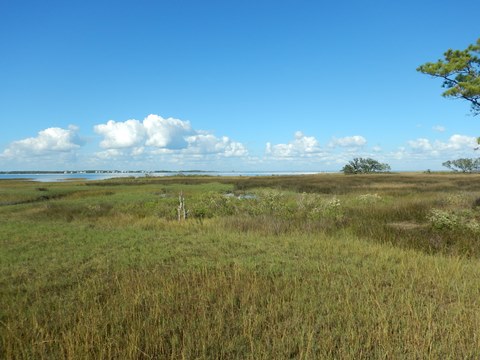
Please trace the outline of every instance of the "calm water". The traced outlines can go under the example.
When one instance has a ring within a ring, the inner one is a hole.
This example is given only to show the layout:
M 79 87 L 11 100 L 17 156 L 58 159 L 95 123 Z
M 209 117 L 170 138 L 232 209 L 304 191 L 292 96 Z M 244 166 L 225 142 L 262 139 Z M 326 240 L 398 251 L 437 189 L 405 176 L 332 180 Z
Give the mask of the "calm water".
M 138 177 L 140 178 L 145 177 L 145 173 L 108 173 L 86 174 L 82 173 L 72 174 L 37 174 L 34 173 L 30 174 L 0 174 L 0 179 L 25 179 L 42 182 L 53 182 L 79 179 L 94 180 L 101 180 L 113 178 L 130 177 Z M 259 176 L 282 175 L 294 175 L 315 174 L 319 172 L 197 172 L 189 172 L 185 175 L 223 176 Z M 167 173 L 153 173 L 148 175 L 156 177 L 171 176 L 182 174 L 181 172 L 176 173 L 174 172 L 169 172 Z

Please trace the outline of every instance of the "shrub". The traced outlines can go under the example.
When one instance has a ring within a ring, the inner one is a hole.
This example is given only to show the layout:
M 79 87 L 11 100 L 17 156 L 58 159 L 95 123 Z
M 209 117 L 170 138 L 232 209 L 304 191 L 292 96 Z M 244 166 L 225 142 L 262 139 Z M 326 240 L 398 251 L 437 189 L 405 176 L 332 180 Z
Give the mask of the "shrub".
M 436 209 L 432 209 L 429 214 L 427 218 L 431 224 L 433 228 L 441 230 L 452 230 L 459 227 L 460 222 L 458 216 L 448 211 L 444 210 Z
M 434 229 L 441 230 L 456 230 L 465 231 L 465 230 L 476 233 L 480 233 L 480 224 L 477 220 L 475 216 L 475 212 L 467 210 L 459 211 L 455 212 L 451 211 L 436 209 L 432 209 L 428 217 L 427 218 L 431 224 Z
M 230 215 L 234 214 L 236 210 L 234 203 L 236 199 L 224 195 L 219 193 L 213 192 L 209 192 L 199 197 L 201 198 L 193 200 L 191 205 L 193 217 L 198 218 L 210 218 L 216 216 L 221 216 Z

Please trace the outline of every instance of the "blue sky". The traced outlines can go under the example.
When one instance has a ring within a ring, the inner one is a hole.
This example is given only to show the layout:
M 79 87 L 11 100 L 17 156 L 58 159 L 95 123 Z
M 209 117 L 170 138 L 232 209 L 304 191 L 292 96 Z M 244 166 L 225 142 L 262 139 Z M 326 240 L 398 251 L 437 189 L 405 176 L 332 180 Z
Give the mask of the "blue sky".
M 421 63 L 438 60 L 448 48 L 463 49 L 480 37 L 480 2 L 459 0 L 353 1 L 226 1 L 87 1 L 2 1 L 0 8 L 0 170 L 126 169 L 277 170 L 337 171 L 352 157 L 368 156 L 390 164 L 393 170 L 441 169 L 441 162 L 451 159 L 476 156 L 472 149 L 475 137 L 480 134 L 477 118 L 469 114 L 469 103 L 441 98 L 441 82 L 414 71 Z

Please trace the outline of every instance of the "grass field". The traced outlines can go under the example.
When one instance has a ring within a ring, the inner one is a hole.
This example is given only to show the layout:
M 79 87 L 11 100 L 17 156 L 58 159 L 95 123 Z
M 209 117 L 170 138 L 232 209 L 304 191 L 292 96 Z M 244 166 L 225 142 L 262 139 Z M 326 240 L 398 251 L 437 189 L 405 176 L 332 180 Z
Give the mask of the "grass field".
M 0 358 L 11 359 L 401 359 L 480 359 L 480 175 L 441 174 L 393 174 L 349 176 L 326 174 L 286 177 L 187 177 L 124 179 L 90 182 L 40 183 L 8 180 L 0 181 Z M 179 193 L 183 194 L 188 212 L 187 220 L 178 221 Z

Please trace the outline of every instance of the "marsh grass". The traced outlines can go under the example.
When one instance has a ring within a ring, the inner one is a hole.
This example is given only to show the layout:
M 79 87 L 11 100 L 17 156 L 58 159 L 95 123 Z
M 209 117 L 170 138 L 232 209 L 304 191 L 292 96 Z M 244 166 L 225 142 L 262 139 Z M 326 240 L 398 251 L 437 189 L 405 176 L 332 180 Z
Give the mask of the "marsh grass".
M 0 300 L 0 357 L 8 359 L 105 358 L 137 359 L 192 358 L 204 359 L 433 358 L 480 358 L 479 266 L 480 240 L 476 227 L 468 225 L 480 219 L 475 203 L 480 193 L 479 176 L 413 175 L 388 174 L 377 176 L 352 176 L 330 175 L 297 177 L 229 178 L 194 177 L 165 179 L 125 179 L 86 184 L 82 182 L 41 184 L 0 181 Z M 183 191 L 190 217 L 181 223 L 175 219 L 179 191 Z M 431 216 L 436 213 L 455 217 L 456 226 L 439 226 Z M 40 199 L 47 192 L 61 196 Z

